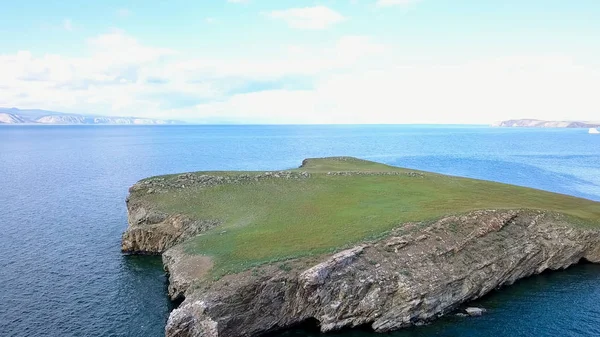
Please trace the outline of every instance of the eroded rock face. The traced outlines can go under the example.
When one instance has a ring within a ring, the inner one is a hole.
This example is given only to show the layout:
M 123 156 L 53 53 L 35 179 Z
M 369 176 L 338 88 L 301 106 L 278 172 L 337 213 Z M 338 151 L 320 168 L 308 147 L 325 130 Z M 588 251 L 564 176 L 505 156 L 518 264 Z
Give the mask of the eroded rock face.
M 194 280 L 198 280 L 205 276 L 208 271 L 212 268 L 212 262 L 209 257 L 198 255 L 187 255 L 181 244 L 168 250 L 162 255 L 163 264 L 169 276 L 169 282 L 168 291 L 169 297 L 173 300 L 182 300 L 186 291 L 191 285 Z
M 127 200 L 128 218 L 128 227 L 122 238 L 121 252 L 139 254 L 160 254 L 164 252 L 168 249 L 194 236 L 219 224 L 219 221 L 197 221 L 181 215 L 168 215 L 158 211 L 140 201 L 135 201 Z
M 166 335 L 170 337 L 226 337 L 251 336 L 288 327 L 311 318 L 318 319 L 322 332 L 368 324 L 376 331 L 384 332 L 424 322 L 453 310 L 460 304 L 479 297 L 498 287 L 511 284 L 519 279 L 545 270 L 566 268 L 584 258 L 593 262 L 600 261 L 600 231 L 574 227 L 560 216 L 533 211 L 477 211 L 467 215 L 447 217 L 431 224 L 411 224 L 400 227 L 383 240 L 363 244 L 326 258 L 321 262 L 307 269 L 287 272 L 274 266 L 265 266 L 262 273 L 247 272 L 225 277 L 201 289 L 178 289 L 179 293 L 185 292 L 186 300 L 171 314 L 166 327 Z M 170 259 L 167 264 L 180 263 Z

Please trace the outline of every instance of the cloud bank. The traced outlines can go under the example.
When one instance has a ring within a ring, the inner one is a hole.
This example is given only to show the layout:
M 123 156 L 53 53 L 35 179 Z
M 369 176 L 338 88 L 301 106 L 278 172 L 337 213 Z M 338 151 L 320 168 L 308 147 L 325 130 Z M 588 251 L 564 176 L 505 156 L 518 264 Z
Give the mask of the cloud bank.
M 597 64 L 576 62 L 569 54 L 519 54 L 483 59 L 464 59 L 460 61 L 428 60 L 412 61 L 404 56 L 403 45 L 365 35 L 344 35 L 327 45 L 305 44 L 281 45 L 276 53 L 268 52 L 250 59 L 241 54 L 225 58 L 192 57 L 181 51 L 142 43 L 124 31 L 115 30 L 87 39 L 81 43 L 82 56 L 76 57 L 49 54 L 35 55 L 28 51 L 0 54 L 0 106 L 45 109 L 71 112 L 181 119 L 197 121 L 218 121 L 248 123 L 487 123 L 507 118 L 582 119 L 597 120 L 600 106 L 596 91 L 600 84 L 600 69 Z M 267 12 L 263 15 L 289 25 L 290 29 L 322 30 L 347 20 L 343 15 L 324 6 L 316 6 Z M 409 0 L 380 0 L 382 6 L 409 4 Z M 65 21 L 65 28 L 72 29 L 71 21 Z

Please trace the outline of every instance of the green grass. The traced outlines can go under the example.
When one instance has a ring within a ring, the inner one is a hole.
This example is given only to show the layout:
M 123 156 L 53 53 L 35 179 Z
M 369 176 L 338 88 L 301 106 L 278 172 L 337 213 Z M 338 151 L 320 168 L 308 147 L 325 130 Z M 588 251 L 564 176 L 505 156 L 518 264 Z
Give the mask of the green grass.
M 408 170 L 357 159 L 324 158 L 308 160 L 300 170 L 311 172 L 311 178 L 298 180 L 270 179 L 244 184 L 221 185 L 209 188 L 190 188 L 174 190 L 167 193 L 140 196 L 167 213 L 181 213 L 197 219 L 219 219 L 223 224 L 189 241 L 186 245 L 187 252 L 212 256 L 214 264 L 213 273 L 217 275 L 244 270 L 261 263 L 281 261 L 291 258 L 327 252 L 379 235 L 405 222 L 430 220 L 449 214 L 461 213 L 479 209 L 540 209 L 563 213 L 588 226 L 600 226 L 600 203 L 574 197 L 498 183 L 427 173 L 422 177 L 403 175 L 367 175 L 339 176 L 327 175 L 328 171 L 412 172 Z

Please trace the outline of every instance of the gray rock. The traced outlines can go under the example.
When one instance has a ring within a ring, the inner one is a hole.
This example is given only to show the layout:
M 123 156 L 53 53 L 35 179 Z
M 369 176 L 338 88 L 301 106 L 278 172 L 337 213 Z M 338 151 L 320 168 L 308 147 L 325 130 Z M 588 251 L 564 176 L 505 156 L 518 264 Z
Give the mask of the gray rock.
M 472 317 L 479 316 L 483 315 L 486 311 L 487 310 L 483 308 L 473 307 L 469 307 L 465 309 L 465 311 L 467 315 Z
M 128 218 L 129 225 L 122 237 L 121 246 L 122 252 L 127 253 L 157 255 L 163 253 L 168 249 L 200 233 L 218 225 L 220 223 L 215 220 L 194 220 L 182 215 L 171 215 L 165 214 L 154 209 L 149 205 L 141 201 L 134 198 L 128 198 L 127 202 Z
M 300 284 L 305 288 L 312 286 L 323 284 L 331 273 L 341 270 L 348 265 L 364 250 L 365 246 L 359 246 L 357 247 L 343 251 L 334 255 L 329 259 L 305 271 L 299 277 Z

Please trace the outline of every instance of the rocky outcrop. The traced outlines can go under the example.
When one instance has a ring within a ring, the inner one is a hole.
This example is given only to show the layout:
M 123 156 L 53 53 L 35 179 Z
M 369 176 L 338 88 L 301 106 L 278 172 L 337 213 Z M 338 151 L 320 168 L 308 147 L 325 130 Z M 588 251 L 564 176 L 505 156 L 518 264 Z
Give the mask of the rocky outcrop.
M 487 310 L 483 308 L 473 307 L 469 307 L 465 309 L 466 315 L 473 317 L 475 317 L 483 315 L 486 311 Z
M 144 222 L 134 225 L 130 225 L 126 232 L 122 235 L 122 245 L 121 249 L 123 253 L 137 254 L 158 255 L 163 253 L 168 249 L 217 225 L 219 221 L 195 221 L 183 216 L 177 215 L 169 216 L 159 223 Z
M 173 300 L 182 300 L 186 291 L 195 281 L 203 278 L 212 267 L 212 262 L 209 257 L 198 255 L 187 255 L 181 245 L 167 250 L 162 256 L 163 262 L 165 269 L 169 275 L 169 282 L 168 291 L 169 297 Z
M 472 212 L 466 215 L 447 217 L 432 223 L 405 224 L 392 231 L 383 239 L 365 243 L 322 259 L 311 267 L 303 267 L 309 260 L 296 260 L 293 269 L 288 271 L 275 265 L 264 266 L 257 270 L 227 276 L 211 283 L 203 283 L 191 288 L 192 280 L 183 281 L 176 265 L 194 257 L 182 253 L 172 254 L 165 261 L 172 280 L 178 278 L 178 289 L 171 294 L 176 297 L 185 294 L 185 302 L 169 316 L 165 334 L 170 337 L 221 337 L 254 336 L 270 331 L 286 328 L 310 319 L 318 321 L 323 332 L 367 324 L 375 331 L 384 332 L 428 321 L 455 309 L 462 303 L 482 296 L 495 288 L 511 284 L 519 279 L 549 269 L 553 270 L 565 268 L 583 259 L 600 263 L 600 231 L 574 226 L 563 216 L 536 211 L 489 210 Z
M 121 249 L 124 253 L 157 255 L 161 254 L 170 248 L 219 224 L 218 220 L 194 220 L 182 215 L 169 215 L 154 209 L 148 204 L 138 200 L 127 199 L 127 204 L 129 225 L 122 237 L 122 245 Z

